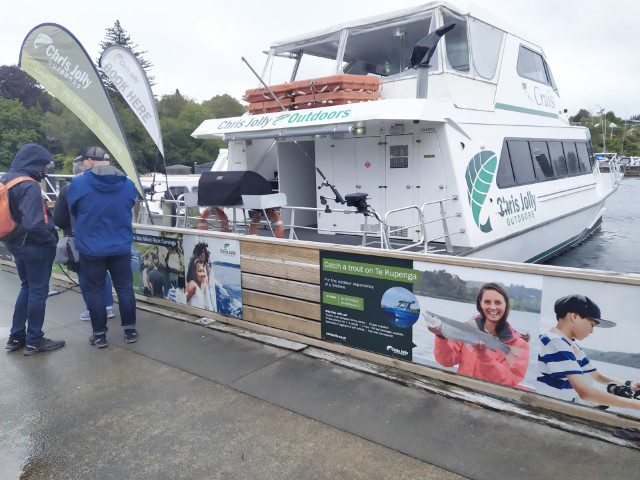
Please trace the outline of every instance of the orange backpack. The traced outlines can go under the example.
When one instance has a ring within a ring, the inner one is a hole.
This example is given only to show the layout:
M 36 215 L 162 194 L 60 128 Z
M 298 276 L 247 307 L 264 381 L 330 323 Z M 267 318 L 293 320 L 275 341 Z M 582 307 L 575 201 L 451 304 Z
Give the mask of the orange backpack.
M 24 181 L 32 181 L 37 183 L 35 180 L 27 176 L 22 176 L 14 179 L 5 184 L 0 182 L 0 240 L 3 240 L 11 234 L 16 228 L 17 224 L 11 216 L 9 205 L 9 189 L 15 185 Z M 45 223 L 47 218 L 45 213 Z

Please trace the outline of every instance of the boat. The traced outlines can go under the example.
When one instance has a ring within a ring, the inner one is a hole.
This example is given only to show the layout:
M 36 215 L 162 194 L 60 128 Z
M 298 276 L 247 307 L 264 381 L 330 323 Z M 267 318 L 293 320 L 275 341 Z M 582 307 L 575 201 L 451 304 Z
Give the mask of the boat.
M 287 197 L 279 210 L 289 238 L 521 262 L 542 262 L 576 245 L 599 228 L 607 197 L 614 193 L 622 177 L 616 163 L 609 161 L 610 169 L 602 169 L 595 159 L 588 128 L 571 126 L 544 50 L 526 35 L 473 3 L 435 1 L 419 6 L 333 26 L 271 44 L 258 87 L 247 90 L 248 111 L 240 117 L 205 120 L 191 135 L 197 139 L 223 139 L 228 142 L 227 170 L 254 171 L 270 179 L 276 174 L 278 191 Z M 359 89 L 318 90 L 331 79 L 343 84 L 346 76 L 376 81 L 380 87 L 368 95 L 354 95 Z M 288 62 L 287 76 L 279 79 L 266 78 L 276 63 Z M 314 75 L 303 78 L 301 71 L 313 71 Z
M 382 306 L 383 310 L 392 318 L 392 323 L 396 326 L 403 328 L 407 328 L 413 325 L 419 317 L 420 311 L 419 306 L 416 301 L 399 300 L 396 306 Z M 411 307 L 415 305 L 415 309 Z

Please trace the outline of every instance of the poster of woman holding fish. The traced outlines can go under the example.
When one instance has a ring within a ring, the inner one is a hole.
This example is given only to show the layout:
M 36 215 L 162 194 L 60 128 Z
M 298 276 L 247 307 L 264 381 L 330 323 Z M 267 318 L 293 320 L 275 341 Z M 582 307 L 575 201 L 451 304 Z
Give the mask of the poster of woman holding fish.
M 415 362 L 447 369 L 463 375 L 503 385 L 529 390 L 535 390 L 535 367 L 538 346 L 529 342 L 530 337 L 537 334 L 537 329 L 540 323 L 540 308 L 542 293 L 541 279 L 531 275 L 507 272 L 487 271 L 465 267 L 435 265 L 424 262 L 414 262 L 414 269 L 421 271 L 421 278 L 413 287 L 420 304 L 420 318 L 413 327 L 413 358 Z
M 457 373 L 479 379 L 509 386 L 518 386 L 525 377 L 530 358 L 529 336 L 518 333 L 508 322 L 509 308 L 509 299 L 505 290 L 497 283 L 485 283 L 477 294 L 476 305 L 478 313 L 465 323 L 453 322 L 448 319 L 426 312 L 428 330 L 436 335 L 434 352 L 436 361 L 447 368 L 458 364 Z

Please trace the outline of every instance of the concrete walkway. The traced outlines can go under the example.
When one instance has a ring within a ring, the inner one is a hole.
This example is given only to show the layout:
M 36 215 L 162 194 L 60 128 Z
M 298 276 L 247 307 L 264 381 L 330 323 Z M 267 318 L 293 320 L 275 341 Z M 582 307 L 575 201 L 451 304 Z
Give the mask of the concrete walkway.
M 83 308 L 80 294 L 70 291 L 49 299 L 45 327 L 47 337 L 66 339 L 65 349 L 26 358 L 19 352 L 0 354 L 0 478 L 5 479 L 286 479 L 453 479 L 461 476 L 476 479 L 539 479 L 632 478 L 640 468 L 639 452 L 441 397 L 285 350 L 139 310 L 140 343 L 133 345 L 124 344 L 118 319 L 110 320 L 109 348 L 99 351 L 88 345 L 89 325 L 77 318 Z M 18 283 L 16 274 L 0 269 L 0 339 L 6 340 Z

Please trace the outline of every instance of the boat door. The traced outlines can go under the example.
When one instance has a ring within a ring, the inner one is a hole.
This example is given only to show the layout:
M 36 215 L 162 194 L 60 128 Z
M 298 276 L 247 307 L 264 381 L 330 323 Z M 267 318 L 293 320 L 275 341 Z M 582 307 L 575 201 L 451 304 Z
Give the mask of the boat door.
M 379 136 L 373 137 L 356 138 L 355 169 L 356 173 L 355 192 L 364 192 L 368 194 L 368 203 L 376 212 L 383 213 L 384 211 L 383 194 L 384 190 L 384 158 Z M 367 231 L 375 236 L 380 234 L 380 230 L 378 222 L 372 218 L 367 218 Z M 355 215 L 358 221 L 358 229 L 364 231 L 365 219 L 364 215 Z
M 414 155 L 414 147 L 413 134 L 405 134 L 403 135 L 386 136 L 385 157 L 385 182 L 384 186 L 385 212 L 418 204 L 417 171 Z M 391 236 L 401 238 L 417 238 L 416 230 L 419 230 L 417 212 L 408 209 L 391 214 L 388 220 L 390 229 L 394 230 L 400 227 L 411 227 L 396 231 Z
M 447 181 L 445 167 L 440 148 L 437 131 L 430 131 L 416 135 L 416 145 L 417 177 L 419 178 L 418 203 L 421 209 L 426 202 L 423 210 L 426 227 L 427 241 L 435 241 L 444 242 L 444 232 L 441 220 L 440 203 L 431 203 L 447 199 Z M 457 205 L 448 200 L 443 202 L 443 208 L 450 216 L 457 211 Z

